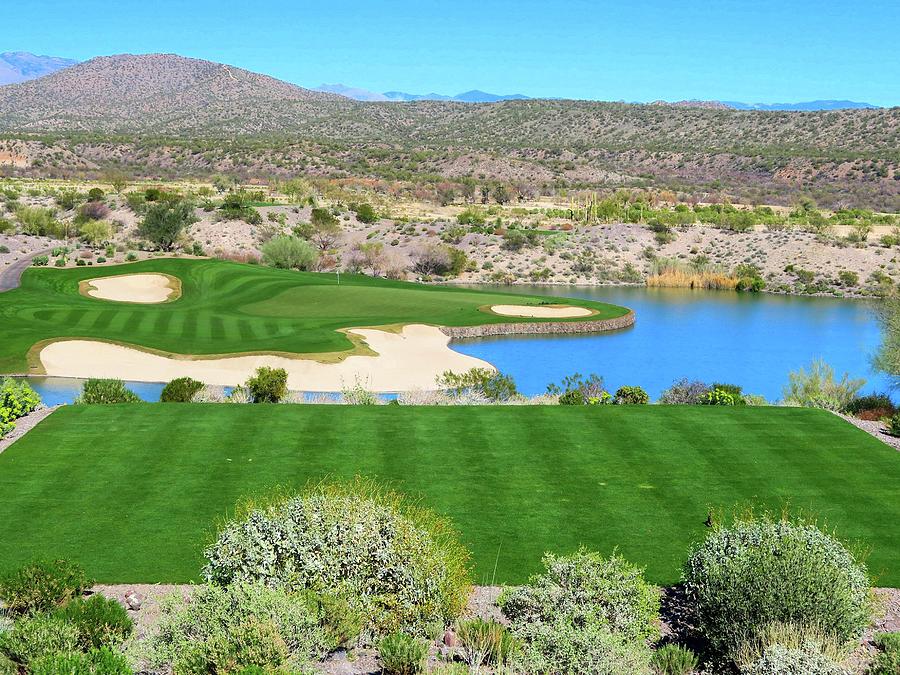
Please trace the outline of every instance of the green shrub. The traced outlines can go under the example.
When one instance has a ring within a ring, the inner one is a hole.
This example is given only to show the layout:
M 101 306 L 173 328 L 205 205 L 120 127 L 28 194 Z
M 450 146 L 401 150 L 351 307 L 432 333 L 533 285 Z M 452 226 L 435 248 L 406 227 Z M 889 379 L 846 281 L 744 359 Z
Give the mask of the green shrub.
M 19 675 L 19 669 L 18 665 L 4 654 L 0 652 L 0 675 Z
M 856 397 L 858 391 L 866 384 L 864 379 L 851 380 L 846 372 L 840 380 L 836 380 L 834 369 L 822 360 L 814 360 L 808 370 L 801 369 L 790 373 L 788 383 L 783 389 L 784 404 L 807 407 L 820 408 L 835 411 L 843 411 Z
M 424 672 L 428 653 L 428 643 L 423 640 L 413 637 L 401 632 L 395 632 L 388 635 L 378 642 L 378 650 L 383 672 L 393 675 L 413 675 Z
M 777 644 L 766 650 L 764 654 L 756 661 L 740 670 L 741 675 L 847 675 L 847 671 L 842 668 L 813 647 L 792 648 Z
M 585 673 L 593 675 L 648 675 L 652 672 L 650 668 L 650 651 L 644 643 L 626 638 L 613 632 L 606 626 L 598 624 L 576 626 L 567 621 L 562 620 L 554 623 L 539 623 L 527 624 L 515 630 L 516 635 L 522 640 L 522 651 L 516 659 L 515 671 L 531 675 L 571 675 Z
M 161 393 L 161 402 L 191 402 L 195 394 L 203 388 L 203 383 L 188 377 L 181 377 L 173 380 L 166 384 Z
M 282 368 L 261 367 L 256 370 L 255 375 L 248 379 L 246 386 L 254 403 L 276 403 L 284 399 L 287 394 L 287 371 Z
M 143 655 L 154 668 L 174 667 L 177 673 L 207 673 L 238 672 L 241 667 L 252 666 L 273 669 L 288 663 L 299 664 L 320 659 L 335 646 L 304 598 L 295 597 L 282 590 L 269 588 L 259 584 L 239 582 L 226 587 L 208 585 L 198 587 L 187 602 L 176 596 L 165 599 L 161 607 L 161 618 L 155 631 L 149 635 Z
M 261 246 L 262 258 L 264 263 L 273 267 L 283 269 L 311 270 L 318 260 L 318 254 L 314 247 L 306 240 L 290 236 L 275 236 Z
M 856 397 L 844 408 L 846 413 L 863 419 L 872 420 L 877 420 L 888 417 L 892 417 L 897 411 L 897 410 L 890 396 L 885 393 L 875 393 Z
M 124 607 L 115 600 L 106 598 L 98 593 L 86 598 L 78 597 L 54 612 L 56 616 L 77 629 L 79 646 L 84 651 L 119 645 L 133 632 L 134 624 Z
M 900 671 L 900 632 L 893 632 L 891 633 L 883 633 L 876 635 L 874 642 L 877 649 L 878 650 L 869 669 L 869 675 L 897 675 Z
M 39 255 L 32 258 L 32 265 L 38 267 L 47 266 L 49 262 L 49 257 L 46 255 Z
M 773 519 L 750 517 L 736 520 L 730 527 L 720 527 L 709 534 L 704 542 L 695 548 L 683 567 L 687 595 L 693 607 L 698 628 L 716 650 L 733 657 L 739 649 L 754 640 L 763 628 L 774 623 L 791 623 L 803 628 L 814 626 L 840 644 L 857 639 L 869 620 L 869 585 L 865 568 L 835 539 L 813 525 Z
M 5 377 L 0 383 L 0 437 L 14 429 L 16 420 L 28 414 L 41 405 L 41 400 L 39 396 L 26 381 L 17 382 L 11 378 Z
M 65 605 L 72 599 L 80 596 L 84 590 L 93 584 L 79 565 L 63 560 L 35 561 L 0 577 L 0 597 L 11 613 L 19 615 L 46 612 Z
M 657 624 L 660 603 L 658 590 L 643 579 L 643 570 L 615 554 L 607 558 L 583 548 L 571 555 L 559 556 L 549 553 L 542 558 L 546 571 L 531 578 L 529 584 L 517 588 L 501 596 L 500 601 L 503 614 L 509 618 L 514 628 L 533 623 L 552 623 L 565 620 L 575 626 L 601 625 L 631 640 L 645 640 L 659 636 Z
M 563 378 L 561 384 L 550 384 L 547 388 L 547 393 L 558 397 L 559 405 L 594 405 L 608 403 L 612 397 L 604 386 L 603 378 L 593 373 L 586 378 L 578 372 Z
M 125 656 L 108 648 L 100 648 L 87 653 L 77 652 L 61 652 L 40 657 L 30 664 L 29 671 L 31 675 L 132 675 L 132 671 Z
M 184 230 L 192 224 L 197 221 L 193 205 L 188 202 L 171 200 L 165 200 L 153 204 L 148 208 L 139 228 L 140 235 L 160 248 L 167 251 L 172 249 Z
M 702 405 L 729 406 L 734 406 L 736 403 L 734 396 L 730 393 L 714 385 L 714 387 L 708 391 L 700 398 L 699 403 Z
M 142 401 L 137 395 L 126 387 L 123 381 L 116 379 L 92 379 L 86 380 L 83 384 L 81 392 L 74 402 L 76 405 L 95 404 L 134 403 Z
M 621 386 L 615 393 L 613 399 L 613 403 L 617 404 L 638 405 L 644 405 L 649 403 L 649 396 L 645 390 L 639 386 Z
M 0 254 L 8 254 L 10 251 L 8 247 L 4 245 L 0 245 Z M 3 223 L 6 222 L 8 223 L 10 221 L 5 221 L 2 219 L 0 219 L 0 233 L 4 232 L 3 227 Z
M 59 617 L 39 614 L 18 620 L 11 629 L 0 634 L 0 652 L 15 662 L 25 665 L 42 656 L 63 652 L 78 651 L 78 632 L 76 627 L 68 624 Z
M 519 650 L 519 642 L 505 626 L 494 620 L 487 621 L 480 618 L 476 618 L 460 622 L 457 626 L 457 635 L 463 650 L 464 659 L 469 666 L 477 672 L 481 666 L 507 665 L 512 662 Z
M 353 209 L 359 222 L 370 224 L 375 222 L 379 219 L 374 209 L 369 203 L 361 203 L 353 207 Z
M 652 664 L 654 668 L 659 675 L 687 675 L 695 670 L 698 664 L 698 659 L 693 651 L 685 647 L 671 643 L 662 646 L 653 653 L 652 660 Z
M 438 388 L 445 389 L 447 394 L 455 398 L 470 398 L 483 399 L 489 402 L 504 402 L 516 396 L 518 392 L 514 379 L 510 376 L 487 368 L 473 368 L 468 371 L 458 374 L 451 371 L 446 371 L 435 380 Z
M 225 525 L 215 542 L 204 551 L 209 561 L 203 573 L 211 583 L 227 584 L 242 580 L 261 581 L 271 586 L 311 590 L 345 598 L 369 620 L 362 634 L 367 642 L 398 630 L 419 636 L 430 635 L 452 622 L 464 608 L 470 591 L 468 554 L 448 522 L 396 493 L 384 490 L 369 481 L 360 479 L 348 484 L 323 484 L 310 487 L 297 496 L 282 497 L 260 507 L 245 506 L 243 514 Z

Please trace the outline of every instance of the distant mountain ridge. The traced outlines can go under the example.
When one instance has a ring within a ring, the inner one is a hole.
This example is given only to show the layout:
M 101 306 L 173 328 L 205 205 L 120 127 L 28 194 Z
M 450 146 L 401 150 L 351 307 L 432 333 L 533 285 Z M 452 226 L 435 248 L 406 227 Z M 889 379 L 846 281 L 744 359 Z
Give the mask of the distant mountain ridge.
M 749 104 L 740 102 L 722 101 L 724 105 L 733 109 L 742 110 L 785 111 L 816 111 L 858 109 L 876 109 L 880 107 L 869 103 L 846 100 L 817 100 L 808 102 L 788 103 L 774 103 L 770 104 L 760 103 Z
M 354 100 L 367 102 L 378 101 L 383 102 L 442 101 L 476 103 L 488 103 L 511 100 L 531 100 L 531 97 L 520 94 L 499 95 L 479 90 L 471 90 L 452 96 L 435 93 L 421 94 L 414 94 L 398 91 L 391 91 L 380 93 L 341 84 L 323 84 L 315 89 L 315 91 L 337 94 Z
M 0 53 L 0 86 L 22 82 L 38 78 L 77 64 L 76 60 L 59 57 L 37 55 L 27 52 L 6 52 Z

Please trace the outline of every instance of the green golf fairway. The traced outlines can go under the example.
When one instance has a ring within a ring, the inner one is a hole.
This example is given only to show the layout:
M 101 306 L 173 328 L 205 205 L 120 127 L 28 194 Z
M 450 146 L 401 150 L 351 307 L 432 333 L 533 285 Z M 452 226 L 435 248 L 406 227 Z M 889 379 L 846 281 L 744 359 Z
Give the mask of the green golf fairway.
M 160 259 L 125 265 L 68 269 L 29 268 L 23 276 L 20 288 L 0 294 L 0 372 L 26 372 L 28 351 L 39 342 L 59 338 L 94 338 L 184 355 L 227 354 L 249 352 L 323 353 L 349 351 L 354 345 L 339 329 L 417 323 L 451 326 L 538 321 L 497 315 L 480 309 L 496 304 L 536 304 L 562 301 L 555 299 L 415 284 L 356 275 L 342 275 L 339 285 L 334 274 L 302 273 L 208 259 Z M 79 294 L 79 282 L 91 278 L 156 271 L 174 276 L 182 281 L 182 298 L 170 303 L 143 305 L 90 298 Z M 589 308 L 597 312 L 587 320 L 609 319 L 627 314 L 626 308 L 584 300 L 564 300 L 568 304 Z
M 810 409 L 688 406 L 516 407 L 442 407 L 180 404 L 63 407 L 0 456 L 0 569 L 10 568 L 40 555 L 76 559 L 101 582 L 186 582 L 199 579 L 203 547 L 214 535 L 216 524 L 241 499 L 279 486 L 296 487 L 327 477 L 372 476 L 414 496 L 453 520 L 473 554 L 476 583 L 521 582 L 538 569 L 544 551 L 568 552 L 583 544 L 608 555 L 616 546 L 625 557 L 646 567 L 649 579 L 660 584 L 676 581 L 690 544 L 704 537 L 708 510 L 752 503 L 778 509 L 785 504 L 816 516 L 842 538 L 870 549 L 869 566 L 879 586 L 900 586 L 900 454 L 830 413 Z

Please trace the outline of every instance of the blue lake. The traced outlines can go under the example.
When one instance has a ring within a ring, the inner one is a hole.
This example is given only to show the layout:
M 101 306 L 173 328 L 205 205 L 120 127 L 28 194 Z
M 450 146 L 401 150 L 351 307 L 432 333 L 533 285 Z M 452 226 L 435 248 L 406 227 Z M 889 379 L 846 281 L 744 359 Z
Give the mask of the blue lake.
M 845 373 L 868 380 L 863 391 L 888 391 L 888 379 L 872 371 L 869 363 L 881 337 L 870 302 L 853 300 L 637 287 L 572 287 L 516 286 L 503 291 L 592 299 L 623 305 L 636 311 L 636 324 L 631 328 L 611 333 L 568 336 L 520 336 L 485 338 L 451 343 L 454 350 L 483 359 L 514 377 L 521 391 L 530 395 L 544 392 L 547 385 L 575 372 L 600 374 L 611 391 L 624 384 L 643 386 L 654 399 L 675 380 L 683 377 L 740 384 L 747 393 L 761 394 L 771 401 L 779 400 L 789 372 L 808 365 L 814 358 L 824 358 L 840 375 Z M 46 404 L 70 403 L 80 391 L 82 381 L 68 378 L 30 377 L 29 382 L 37 389 Z M 128 386 L 146 401 L 158 401 L 163 385 L 156 383 L 128 382 Z M 497 290 L 492 286 L 474 287 Z
M 603 377 L 610 391 L 622 385 L 642 385 L 654 399 L 675 380 L 683 377 L 740 384 L 746 393 L 763 394 L 768 400 L 779 400 L 789 372 L 808 365 L 815 358 L 824 358 L 840 375 L 845 373 L 868 380 L 864 391 L 888 390 L 887 379 L 871 370 L 870 360 L 880 341 L 880 331 L 869 301 L 638 287 L 519 286 L 502 289 L 520 293 L 576 297 L 624 305 L 636 311 L 636 323 L 632 328 L 605 334 L 570 336 L 512 336 L 453 342 L 454 350 L 486 360 L 514 377 L 522 393 L 538 394 L 567 374 L 595 372 Z

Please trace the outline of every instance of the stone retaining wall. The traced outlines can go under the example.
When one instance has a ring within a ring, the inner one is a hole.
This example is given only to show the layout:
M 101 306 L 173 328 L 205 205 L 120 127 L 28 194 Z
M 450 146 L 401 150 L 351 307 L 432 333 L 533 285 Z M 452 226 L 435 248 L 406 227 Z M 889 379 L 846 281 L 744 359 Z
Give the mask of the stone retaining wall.
M 635 323 L 635 315 L 632 310 L 626 314 L 618 318 L 592 321 L 571 321 L 503 323 L 463 327 L 441 327 L 441 331 L 452 338 L 473 338 L 502 335 L 531 334 L 570 334 L 604 332 L 627 328 Z

